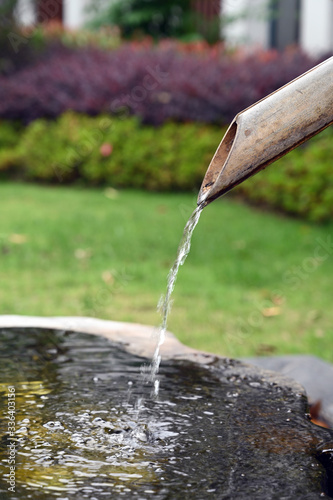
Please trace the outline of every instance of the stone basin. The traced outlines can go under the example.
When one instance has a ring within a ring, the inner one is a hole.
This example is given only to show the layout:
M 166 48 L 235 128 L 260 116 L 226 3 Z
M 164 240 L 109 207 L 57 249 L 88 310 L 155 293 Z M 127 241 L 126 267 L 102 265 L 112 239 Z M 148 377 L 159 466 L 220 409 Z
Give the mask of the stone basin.
M 15 493 L 9 492 L 5 469 L 0 482 L 0 499 L 59 499 L 148 498 L 167 499 L 172 498 L 263 499 L 316 499 L 333 496 L 333 431 L 315 425 L 309 420 L 307 399 L 304 389 L 295 381 L 241 362 L 196 351 L 180 344 L 170 332 L 162 348 L 163 360 L 159 375 L 161 386 L 158 401 L 150 397 L 150 386 L 140 379 L 141 367 L 149 362 L 155 347 L 155 329 L 147 326 L 82 318 L 44 318 L 1 316 L 0 320 L 1 394 L 4 402 L 8 386 L 16 386 L 16 452 L 17 464 Z M 5 465 L 8 441 L 4 419 L 1 425 L 1 459 Z

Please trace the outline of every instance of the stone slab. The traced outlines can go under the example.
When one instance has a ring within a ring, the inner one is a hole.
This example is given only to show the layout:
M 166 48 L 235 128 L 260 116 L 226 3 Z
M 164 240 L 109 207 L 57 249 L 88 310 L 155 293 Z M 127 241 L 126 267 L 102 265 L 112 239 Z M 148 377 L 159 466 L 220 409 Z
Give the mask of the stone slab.
M 43 328 L 72 331 L 103 336 L 124 346 L 127 351 L 138 356 L 152 358 L 155 350 L 158 336 L 158 328 L 141 324 L 104 320 L 87 317 L 45 317 L 13 315 L 0 315 L 0 328 Z M 165 339 L 160 349 L 162 359 L 186 360 L 201 364 L 208 365 L 220 360 L 224 361 L 226 358 L 209 353 L 193 349 L 181 343 L 171 332 L 167 331 L 165 335 Z M 295 392 L 305 394 L 305 390 L 301 384 L 295 380 L 282 374 L 258 367 L 254 369 L 252 364 L 246 365 L 246 361 L 242 361 L 241 365 L 254 375 L 259 375 L 269 382 L 285 385 Z
M 42 328 L 66 330 L 105 336 L 110 340 L 124 345 L 129 352 L 136 355 L 151 358 L 155 351 L 158 335 L 158 328 L 141 324 L 104 320 L 87 317 L 44 317 L 13 315 L 0 315 L 0 328 Z M 199 363 L 208 363 L 217 357 L 212 354 L 207 353 L 190 348 L 181 343 L 171 332 L 167 331 L 165 336 L 165 340 L 160 350 L 161 356 L 165 358 L 190 359 Z
M 309 355 L 290 355 L 286 356 L 261 357 L 251 358 L 245 358 L 244 361 L 252 364 L 263 369 L 267 369 L 284 375 L 298 381 L 305 389 L 310 403 L 321 402 L 321 414 L 324 419 L 333 426 L 333 365 L 324 361 L 317 357 Z

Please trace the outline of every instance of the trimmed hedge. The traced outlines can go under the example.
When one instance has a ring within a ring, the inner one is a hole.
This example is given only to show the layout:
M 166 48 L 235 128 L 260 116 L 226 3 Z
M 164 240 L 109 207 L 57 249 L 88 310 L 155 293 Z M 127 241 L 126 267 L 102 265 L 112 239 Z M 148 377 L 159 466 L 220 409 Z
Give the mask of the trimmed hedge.
M 55 121 L 37 120 L 30 124 L 19 137 L 16 147 L 12 148 L 12 142 L 0 152 L 0 172 L 2 177 L 49 182 L 73 182 L 78 180 L 90 185 L 110 185 L 116 187 L 131 187 L 152 190 L 190 190 L 199 186 L 211 158 L 225 130 L 220 127 L 204 126 L 194 123 L 182 124 L 168 123 L 157 129 L 149 126 L 142 127 L 136 117 L 124 119 L 114 118 L 105 115 L 94 118 L 68 111 Z
M 105 113 L 114 114 L 119 112 L 137 115 L 144 123 L 158 125 L 170 120 L 183 122 L 194 121 L 216 124 L 227 124 L 240 111 L 304 72 L 319 62 L 298 50 L 289 50 L 283 53 L 272 51 L 260 52 L 250 55 L 229 55 L 220 51 L 220 46 L 193 53 L 180 52 L 177 45 L 165 43 L 155 47 L 142 45 L 126 44 L 113 51 L 105 51 L 94 47 L 73 48 L 58 44 L 48 47 L 47 54 L 35 63 L 11 75 L 0 77 L 0 118 L 21 120 L 25 124 L 39 118 L 55 118 L 69 109 L 94 116 Z
M 238 188 L 234 191 L 250 202 L 279 210 L 289 214 L 296 215 L 312 221 L 321 221 L 332 220 L 333 212 L 333 127 L 330 127 L 321 133 L 293 151 L 250 179 L 238 186 Z
M 9 122 L 0 122 L 0 174 L 2 178 L 16 178 L 43 182 L 62 183 L 82 182 L 87 185 L 107 185 L 115 187 L 129 187 L 153 190 L 198 190 L 210 161 L 224 133 L 226 128 L 191 123 L 185 124 L 167 123 L 157 129 L 149 126 L 142 127 L 136 117 L 121 119 L 108 116 L 91 117 L 68 111 L 55 121 L 37 120 L 24 129 L 18 129 L 16 124 Z M 332 220 L 333 210 L 333 127 L 326 130 L 235 189 L 233 193 L 250 202 L 276 209 L 314 221 Z
M 23 127 L 18 122 L 10 121 L 0 121 L 0 155 L 3 149 L 10 149 L 17 146 L 18 139 L 23 131 Z

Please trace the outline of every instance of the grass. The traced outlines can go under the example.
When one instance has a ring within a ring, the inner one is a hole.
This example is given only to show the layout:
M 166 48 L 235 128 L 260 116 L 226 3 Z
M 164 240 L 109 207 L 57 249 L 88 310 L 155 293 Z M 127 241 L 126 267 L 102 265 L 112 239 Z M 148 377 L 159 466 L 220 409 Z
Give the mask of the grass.
M 173 262 L 184 225 L 195 206 L 196 194 L 157 194 L 144 192 L 52 187 L 6 183 L 0 185 L 1 212 L 0 229 L 0 314 L 53 315 L 85 315 L 108 319 L 157 325 L 161 322 L 155 306 L 165 289 L 167 273 Z M 252 209 L 226 197 L 206 207 L 194 233 L 191 252 L 179 275 L 173 296 L 174 302 L 169 321 L 169 328 L 181 341 L 190 346 L 228 356 L 237 357 L 265 354 L 310 353 L 333 362 L 333 310 L 331 306 L 333 287 L 333 248 L 330 243 L 333 225 L 320 226 Z

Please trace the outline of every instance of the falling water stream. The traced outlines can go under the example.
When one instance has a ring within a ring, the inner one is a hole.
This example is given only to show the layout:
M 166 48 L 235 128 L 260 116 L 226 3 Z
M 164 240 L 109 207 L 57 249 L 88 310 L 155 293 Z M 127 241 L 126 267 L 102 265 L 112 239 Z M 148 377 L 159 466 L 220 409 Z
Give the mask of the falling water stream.
M 161 359 L 160 353 L 160 349 L 165 339 L 165 335 L 167 327 L 168 316 L 171 308 L 171 298 L 174 288 L 180 266 L 183 265 L 189 253 L 191 245 L 191 241 L 194 230 L 198 222 L 205 203 L 202 203 L 196 207 L 185 226 L 183 234 L 178 249 L 175 261 L 168 275 L 166 295 L 162 296 L 159 302 L 158 307 L 161 312 L 162 317 L 162 321 L 159 328 L 157 342 L 150 369 L 149 379 L 153 384 L 154 389 L 153 392 L 154 397 L 157 397 L 159 392 L 159 382 L 157 378 Z

